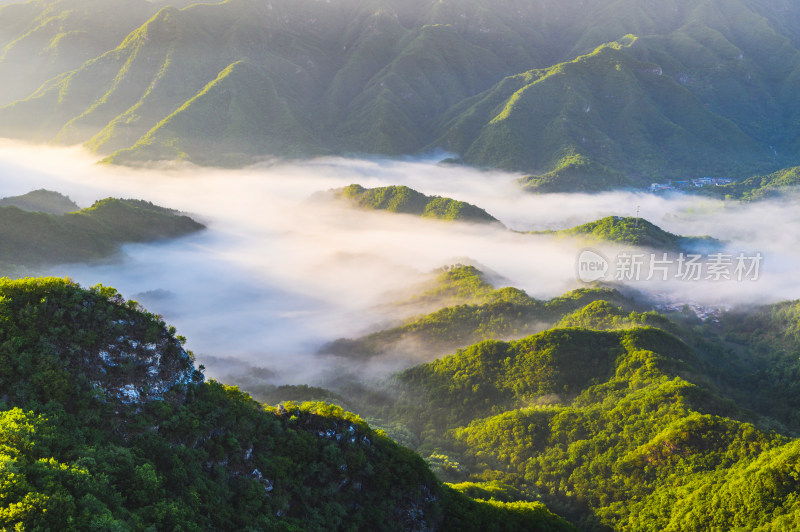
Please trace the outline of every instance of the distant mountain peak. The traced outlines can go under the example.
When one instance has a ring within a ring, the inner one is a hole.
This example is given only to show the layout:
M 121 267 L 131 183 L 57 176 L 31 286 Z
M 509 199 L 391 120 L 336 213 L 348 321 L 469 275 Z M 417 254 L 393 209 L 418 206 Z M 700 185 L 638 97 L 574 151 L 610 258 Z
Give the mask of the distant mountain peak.
M 431 218 L 448 221 L 459 221 L 480 223 L 501 224 L 498 220 L 481 208 L 471 204 L 445 197 L 435 196 L 428 196 L 406 186 L 390 186 L 371 188 L 366 188 L 357 184 L 353 184 L 346 187 L 332 190 L 328 193 L 332 197 L 345 200 L 365 209 L 382 210 L 398 213 L 417 215 L 426 218 Z
M 43 189 L 38 189 L 22 195 L 0 199 L 0 207 L 15 206 L 23 210 L 33 212 L 40 212 L 59 215 L 79 210 L 79 206 L 67 196 L 60 193 Z

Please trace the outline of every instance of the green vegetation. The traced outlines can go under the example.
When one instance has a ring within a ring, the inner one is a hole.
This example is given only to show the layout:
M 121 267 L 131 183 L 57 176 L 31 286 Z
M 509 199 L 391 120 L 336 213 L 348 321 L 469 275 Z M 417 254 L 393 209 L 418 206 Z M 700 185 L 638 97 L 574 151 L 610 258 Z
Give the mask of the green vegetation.
M 416 360 L 432 358 L 483 340 L 518 338 L 537 332 L 554 324 L 576 310 L 594 301 L 605 301 L 632 307 L 633 303 L 615 290 L 604 288 L 588 288 L 578 289 L 549 301 L 542 301 L 529 297 L 524 291 L 510 287 L 495 290 L 481 278 L 479 270 L 462 266 L 443 271 L 439 286 L 399 304 L 403 305 L 419 305 L 426 309 L 432 301 L 443 303 L 460 303 L 453 306 L 446 306 L 428 314 L 412 317 L 400 326 L 373 333 L 357 339 L 339 339 L 323 347 L 321 353 L 356 358 L 368 358 L 387 354 L 408 356 Z
M 13 206 L 17 207 L 25 211 L 45 213 L 59 215 L 79 210 L 79 206 L 66 196 L 59 193 L 40 189 L 28 193 L 20 196 L 10 197 L 0 199 L 0 208 L 4 207 Z
M 0 7 L 0 78 L 5 81 L 0 92 L 0 107 L 27 97 L 49 80 L 80 67 L 89 59 L 102 54 L 119 44 L 125 36 L 143 23 L 159 9 L 158 4 L 144 1 L 115 0 L 103 1 L 98 0 L 70 1 L 5 2 Z
M 525 190 L 538 193 L 572 191 L 585 191 L 589 192 L 612 188 L 632 186 L 632 180 L 620 171 L 615 170 L 581 155 L 570 155 L 558 160 L 554 169 L 544 174 L 524 177 L 519 181 Z
M 424 218 L 432 218 L 449 221 L 465 221 L 481 223 L 501 223 L 482 209 L 471 204 L 437 196 L 428 196 L 405 186 L 391 186 L 368 189 L 356 184 L 344 188 L 331 190 L 333 197 L 348 200 L 362 208 L 418 215 Z
M 444 267 L 437 271 L 435 278 L 430 283 L 413 290 L 414 295 L 396 303 L 396 305 L 427 306 L 436 305 L 440 308 L 455 303 L 477 303 L 489 301 L 495 290 L 491 283 L 487 280 L 485 274 L 475 267 L 457 264 L 450 266 Z
M 549 319 L 534 336 L 523 330 L 490 336 L 520 338 L 513 341 L 485 340 L 456 350 L 454 354 L 404 370 L 377 386 L 338 385 L 344 401 L 400 442 L 422 454 L 438 477 L 474 499 L 544 504 L 584 530 L 642 530 L 779 529 L 794 526 L 798 488 L 794 475 L 800 419 L 797 415 L 800 339 L 797 326 L 800 306 L 797 302 L 734 310 L 703 321 L 689 312 L 666 314 L 644 309 L 609 290 L 585 289 L 543 303 L 528 298 L 528 305 Z M 341 345 L 355 355 L 399 351 L 418 332 L 414 345 L 421 348 L 467 341 L 473 332 L 491 329 L 495 317 L 487 312 L 472 320 L 492 295 L 482 283 L 475 283 L 475 293 L 484 304 L 446 308 L 405 325 Z M 478 280 L 478 272 L 456 267 L 454 277 Z
M 33 266 L 47 263 L 68 262 L 80 262 L 105 258 L 117 252 L 121 244 L 152 241 L 163 238 L 172 238 L 189 234 L 200 230 L 205 227 L 188 217 L 145 201 L 108 198 L 97 202 L 91 207 L 78 211 L 60 215 L 24 211 L 15 206 L 0 207 L 0 261 L 8 264 Z
M 753 176 L 743 180 L 726 185 L 703 188 L 702 192 L 718 197 L 729 199 L 736 199 L 748 201 L 779 197 L 788 190 L 795 188 L 800 184 L 800 167 L 791 167 L 766 175 Z
M 532 234 L 550 234 L 568 236 L 582 236 L 593 240 L 613 242 L 668 251 L 680 250 L 701 244 L 715 246 L 720 242 L 710 237 L 690 237 L 675 235 L 664 230 L 644 218 L 609 216 L 604 218 L 565 230 L 536 232 Z
M 557 232 L 554 234 L 586 236 L 595 239 L 639 246 L 651 247 L 656 249 L 673 250 L 680 247 L 681 237 L 665 231 L 645 219 L 630 217 L 609 216 L 604 218 L 569 229 Z
M 147 1 L 45 0 L 0 6 L 0 76 L 9 82 L 0 87 L 0 135 L 86 146 L 117 164 L 145 164 L 152 160 L 185 160 L 208 165 L 238 166 L 266 158 L 358 153 L 398 155 L 445 149 L 467 164 L 523 172 L 525 188 L 536 191 L 599 190 L 695 175 L 728 175 L 740 178 L 798 165 L 798 78 L 800 46 L 794 35 L 800 7 L 790 2 L 778 8 L 768 3 L 743 0 L 654 3 L 642 0 L 599 0 L 588 6 L 577 0 L 531 2 L 475 0 L 457 7 L 434 0 L 357 0 L 323 3 L 312 0 L 276 0 L 269 5 L 248 1 L 191 4 L 186 0 L 161 4 Z
M 673 322 L 655 313 L 627 313 L 605 302 L 594 302 L 568 316 L 558 327 L 515 342 L 485 341 L 436 361 L 401 372 L 394 381 L 395 397 L 385 402 L 380 414 L 407 428 L 418 439 L 413 447 L 439 465 L 439 477 L 456 479 L 471 496 L 543 501 L 583 529 L 647 530 L 652 529 L 705 530 L 716 527 L 778 527 L 793 522 L 797 485 L 791 480 L 796 443 L 763 427 L 791 421 L 792 412 L 771 409 L 776 418 L 769 422 L 731 400 L 746 394 L 756 401 L 739 401 L 742 406 L 760 408 L 752 391 L 757 380 L 765 387 L 764 375 L 743 378 L 739 351 L 728 347 L 704 325 L 695 333 L 689 323 Z M 792 385 L 773 372 L 769 386 L 790 403 Z M 761 487 L 772 470 L 775 476 L 764 490 L 755 492 L 745 487 L 750 481 Z M 767 369 L 773 360 L 751 361 L 752 367 Z M 500 483 L 513 489 L 481 488 L 484 482 Z M 798 367 L 796 357 L 783 356 L 784 366 Z
M 0 521 L 3 529 L 50 530 L 417 530 L 573 530 L 539 503 L 478 501 L 439 483 L 418 456 L 371 429 L 357 416 L 332 405 L 312 402 L 265 407 L 237 389 L 203 379 L 172 329 L 111 289 L 98 286 L 88 291 L 62 279 L 28 279 L 16 281 L 0 280 L 0 385 L 5 392 L 0 405 Z
M 172 327 L 102 285 L 86 290 L 62 279 L 0 280 L 0 420 L 0 519 L 3 527 L 66 529 L 155 529 L 386 530 L 571 530 L 551 509 L 582 530 L 626 530 L 793 529 L 796 519 L 798 442 L 799 302 L 733 310 L 704 321 L 688 313 L 659 314 L 604 288 L 582 289 L 545 302 L 514 296 L 550 319 L 551 328 L 513 341 L 486 340 L 400 372 L 379 383 L 342 382 L 332 391 L 309 386 L 260 386 L 257 395 L 280 406 L 262 406 L 240 390 L 204 379 Z M 474 267 L 444 269 L 428 296 L 471 297 L 488 304 L 513 302 L 508 288 L 493 291 Z M 326 401 L 346 404 L 362 418 Z M 451 325 L 471 323 L 460 316 Z M 436 334 L 420 342 L 437 342 Z

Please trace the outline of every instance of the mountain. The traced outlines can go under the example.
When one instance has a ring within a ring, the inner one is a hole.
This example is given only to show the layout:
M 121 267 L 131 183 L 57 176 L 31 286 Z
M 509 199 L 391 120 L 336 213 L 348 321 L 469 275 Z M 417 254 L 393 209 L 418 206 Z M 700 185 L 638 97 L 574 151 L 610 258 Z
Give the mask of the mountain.
M 654 168 L 667 175 L 694 173 L 702 170 L 715 175 L 732 171 L 731 161 L 751 161 L 743 170 L 750 171 L 759 160 L 766 160 L 763 149 L 739 130 L 734 123 L 707 110 L 702 102 L 669 76 L 664 76 L 662 66 L 641 61 L 625 49 L 638 45 L 634 36 L 620 42 L 601 46 L 591 53 L 569 62 L 507 78 L 494 88 L 466 102 L 452 111 L 452 118 L 446 116 L 442 136 L 434 143 L 463 155 L 464 161 L 474 165 L 535 172 L 540 176 L 528 180 L 528 184 L 546 190 L 558 190 L 553 181 L 564 184 L 574 172 L 581 178 L 591 174 L 597 178 L 569 188 L 589 190 L 634 184 L 629 176 L 648 176 Z M 701 166 L 695 163 L 702 156 Z
M 232 0 L 218 3 L 161 5 L 144 1 L 38 0 L 0 6 L 0 74 L 14 82 L 0 88 L 0 135 L 49 142 L 86 145 L 111 163 L 144 164 L 153 160 L 186 160 L 201 164 L 236 166 L 267 158 L 343 154 L 403 155 L 445 149 L 473 166 L 501 168 L 526 174 L 525 187 L 536 191 L 591 190 L 647 184 L 656 178 L 683 178 L 701 175 L 746 177 L 800 164 L 800 105 L 794 97 L 800 87 L 800 44 L 793 24 L 800 22 L 800 6 L 785 0 L 672 0 L 655 5 L 647 0 L 533 1 L 340 0 L 324 3 L 313 0 Z
M 451 303 L 427 314 L 417 315 L 394 327 L 378 331 L 356 339 L 341 338 L 322 347 L 319 353 L 355 359 L 367 359 L 379 356 L 405 357 L 415 361 L 428 360 L 484 340 L 495 339 L 520 338 L 551 326 L 593 301 L 608 301 L 623 305 L 631 311 L 635 306 L 633 302 L 615 290 L 604 288 L 586 288 L 578 289 L 548 301 L 534 299 L 521 290 L 511 287 L 496 289 L 482 279 L 482 272 L 471 266 L 460 266 L 447 269 L 439 280 L 439 288 L 431 289 L 397 304 L 426 308 L 431 301 Z
M 3 344 L 0 383 L 4 392 L 0 407 L 0 459 L 3 482 L 0 517 L 2 528 L 68 530 L 214 529 L 219 530 L 542 530 L 565 531 L 575 530 L 536 501 L 507 503 L 473 490 L 474 499 L 440 483 L 418 456 L 371 429 L 360 417 L 325 403 L 286 404 L 273 407 L 261 405 L 237 389 L 205 379 L 174 330 L 110 288 L 99 286 L 86 290 L 64 279 L 41 279 L 0 280 L 0 340 Z
M 770 198 L 776 198 L 793 189 L 800 183 L 800 167 L 786 168 L 767 175 L 757 175 L 731 184 L 705 188 L 703 192 L 716 197 L 738 199 L 748 201 L 752 201 Z
M 798 302 L 734 309 L 704 321 L 688 313 L 635 312 L 624 307 L 632 303 L 609 290 L 568 294 L 547 303 L 562 316 L 556 326 L 514 341 L 485 340 L 442 358 L 406 369 L 378 383 L 351 383 L 334 395 L 310 386 L 271 389 L 272 397 L 315 395 L 346 401 L 371 421 L 322 401 L 263 406 L 241 391 L 204 378 L 173 328 L 108 287 L 84 289 L 66 279 L 0 280 L 0 387 L 0 457 L 4 466 L 0 521 L 5 528 L 94 529 L 170 528 L 348 530 L 573 530 L 548 507 L 582 530 L 625 530 L 792 529 L 795 523 L 797 432 Z M 446 279 L 453 286 L 472 286 L 488 298 L 467 267 Z
M 626 298 L 611 290 L 583 289 L 543 303 L 527 297 L 527 307 L 536 311 L 537 330 L 503 328 L 524 312 L 490 313 L 492 299 L 513 289 L 494 290 L 477 268 L 458 266 L 441 272 L 439 289 L 430 288 L 423 294 L 456 296 L 473 304 L 443 309 L 403 325 L 356 340 L 337 341 L 341 356 L 367 357 L 411 347 L 412 354 L 450 341 L 451 354 L 410 367 L 380 381 L 337 382 L 333 389 L 339 398 L 397 440 L 422 455 L 439 477 L 467 493 L 496 493 L 497 498 L 540 500 L 582 530 L 706 530 L 716 528 L 778 529 L 795 527 L 794 501 L 800 491 L 793 477 L 798 454 L 797 378 L 799 302 L 719 310 L 701 318 L 688 310 L 667 313 L 656 311 L 646 300 Z M 320 394 L 294 387 L 274 394 Z
M 407 291 L 412 293 L 401 300 L 394 303 L 394 305 L 429 306 L 440 308 L 451 304 L 478 303 L 491 299 L 495 289 L 492 282 L 485 273 L 476 267 L 470 265 L 457 264 L 443 267 L 436 271 L 434 277 L 419 287 L 413 287 Z
M 144 242 L 187 235 L 203 229 L 203 225 L 180 213 L 139 200 L 128 200 L 109 198 L 97 202 L 89 208 L 60 215 L 25 211 L 15 206 L 0 207 L 0 262 L 20 266 L 64 262 L 81 262 L 108 257 L 118 251 L 120 245 L 127 243 Z M 52 199 L 52 195 L 47 194 L 46 198 Z M 40 200 L 42 195 L 36 194 Z
M 604 218 L 565 230 L 537 232 L 532 234 L 553 234 L 559 236 L 575 236 L 584 237 L 590 240 L 612 242 L 669 251 L 678 251 L 699 246 L 714 247 L 720 244 L 718 240 L 708 237 L 691 237 L 675 235 L 664 230 L 644 218 L 609 216 Z
M 555 234 L 586 236 L 602 240 L 640 246 L 645 246 L 660 249 L 678 249 L 681 237 L 665 231 L 648 221 L 641 218 L 610 216 L 569 229 L 557 232 Z
M 36 212 L 58 215 L 80 210 L 79 206 L 67 197 L 57 192 L 40 189 L 25 194 L 20 196 L 8 197 L 0 199 L 0 207 L 15 206 L 25 211 Z
M 795 383 L 797 338 L 792 324 L 797 315 L 797 302 L 735 311 L 705 322 L 692 316 L 631 313 L 608 301 L 596 300 L 574 311 L 553 328 L 512 342 L 486 341 L 459 350 L 449 356 L 402 371 L 371 392 L 351 386 L 347 400 L 437 465 L 439 477 L 455 483 L 485 482 L 490 479 L 540 499 L 584 530 L 706 530 L 716 527 L 777 528 L 794 526 L 793 502 L 799 492 L 792 473 L 798 450 Z M 771 389 L 770 398 L 766 399 L 754 389 Z
M 448 221 L 461 221 L 479 223 L 488 223 L 501 225 L 499 221 L 484 210 L 471 204 L 449 198 L 436 196 L 428 196 L 405 186 L 390 186 L 367 189 L 356 184 L 333 190 L 321 197 L 331 197 L 348 201 L 362 208 L 417 215 L 426 218 L 432 218 Z
M 159 8 L 158 4 L 140 0 L 129 1 L 123 0 L 36 0 L 27 2 L 15 2 L 0 6 L 0 77 L 5 80 L 0 95 L 0 105 L 6 105 L 27 97 L 45 83 L 77 68 L 96 57 L 115 47 L 130 33 L 152 16 Z

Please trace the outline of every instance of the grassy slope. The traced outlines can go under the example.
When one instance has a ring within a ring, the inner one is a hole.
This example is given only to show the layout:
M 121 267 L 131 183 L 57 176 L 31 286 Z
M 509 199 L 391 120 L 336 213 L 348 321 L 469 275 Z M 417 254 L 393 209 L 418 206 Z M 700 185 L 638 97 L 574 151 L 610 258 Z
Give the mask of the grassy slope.
M 562 2 L 558 10 L 548 9 L 548 1 L 528 2 L 506 0 L 499 5 L 473 0 L 458 5 L 417 0 L 413 5 L 393 0 L 350 0 L 333 4 L 279 0 L 269 6 L 246 0 L 162 10 L 113 49 L 69 73 L 71 65 L 57 60 L 59 73 L 27 99 L 0 110 L 3 134 L 84 143 L 104 154 L 117 152 L 109 161 L 134 163 L 151 158 L 184 158 L 205 164 L 242 164 L 260 156 L 360 152 L 399 154 L 436 146 L 454 150 L 468 162 L 536 173 L 528 185 L 536 190 L 595 189 L 641 183 L 662 175 L 681 177 L 694 173 L 740 175 L 796 163 L 800 106 L 793 97 L 800 82 L 800 55 L 786 21 L 800 16 L 791 5 L 782 11 L 738 0 L 722 2 L 674 0 L 656 5 L 638 0 L 604 0 L 587 7 L 576 1 Z M 630 33 L 642 36 L 631 46 L 596 46 Z M 68 32 L 85 25 L 80 18 L 66 18 L 62 30 Z M 9 27 L 15 19 L 6 7 Z
M 544 185 L 544 190 L 558 190 L 558 183 L 574 189 L 577 183 L 589 190 L 629 184 L 623 175 L 633 175 L 643 179 L 659 175 L 678 176 L 701 171 L 713 174 L 731 173 L 731 161 L 750 161 L 739 172 L 754 168 L 764 159 L 763 149 L 731 122 L 706 110 L 702 101 L 670 77 L 662 75 L 660 65 L 635 60 L 627 49 L 637 41 L 631 39 L 620 45 L 604 46 L 571 62 L 517 76 L 460 106 L 442 126 L 442 137 L 436 142 L 463 154 L 467 162 L 477 165 L 536 172 L 541 175 L 532 185 Z
M 27 212 L 13 206 L 0 208 L 0 261 L 17 265 L 31 265 L 60 262 L 78 262 L 103 258 L 113 254 L 122 243 L 141 242 L 184 235 L 203 229 L 202 225 L 187 217 L 144 201 L 111 199 L 96 202 L 91 208 L 58 216 L 39 212 Z

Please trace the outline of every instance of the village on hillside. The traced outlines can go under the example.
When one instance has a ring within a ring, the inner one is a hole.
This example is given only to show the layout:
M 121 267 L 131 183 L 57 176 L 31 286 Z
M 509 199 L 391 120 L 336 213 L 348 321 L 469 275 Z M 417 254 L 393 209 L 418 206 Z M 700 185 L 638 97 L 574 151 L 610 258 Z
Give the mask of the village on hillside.
M 734 178 L 724 177 L 704 177 L 685 180 L 668 181 L 667 183 L 652 183 L 647 190 L 654 193 L 675 190 L 682 190 L 696 188 L 700 188 L 708 186 L 720 186 L 729 184 L 734 182 Z

